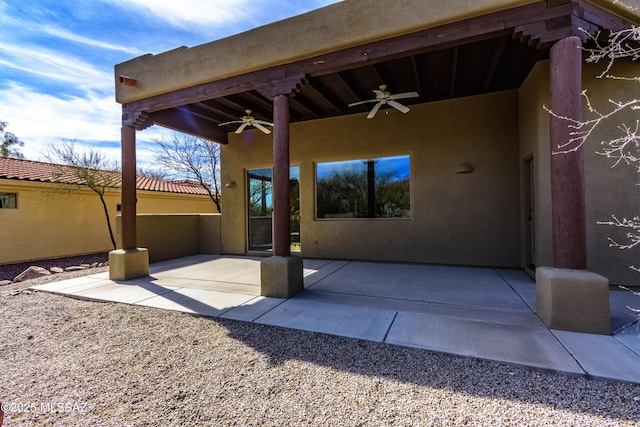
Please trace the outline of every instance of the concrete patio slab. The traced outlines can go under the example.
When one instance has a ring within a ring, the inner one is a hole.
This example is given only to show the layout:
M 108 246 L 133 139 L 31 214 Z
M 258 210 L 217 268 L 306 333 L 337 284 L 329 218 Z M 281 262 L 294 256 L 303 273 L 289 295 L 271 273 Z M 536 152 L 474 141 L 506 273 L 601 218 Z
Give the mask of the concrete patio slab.
M 614 338 L 620 342 L 628 348 L 639 356 L 640 356 L 640 323 L 636 323 L 615 334 Z
M 32 287 L 32 289 L 55 293 L 71 293 L 74 291 L 80 291 L 106 285 L 113 283 L 107 279 L 102 279 L 90 276 L 85 276 L 62 281 L 49 283 Z
M 640 382 L 637 372 L 640 366 L 640 330 L 636 315 L 625 307 L 635 304 L 633 293 L 612 289 L 610 301 L 612 319 L 621 329 L 613 336 L 582 336 L 547 329 L 535 314 L 535 284 L 525 273 L 516 270 L 471 268 L 304 259 L 304 272 L 307 289 L 291 300 L 259 297 L 259 258 L 199 255 L 150 265 L 151 276 L 123 282 L 110 281 L 106 272 L 31 288 L 91 300 L 121 302 L 208 316 L 245 321 L 417 348 L 433 351 L 492 360 L 508 364 L 572 374 L 588 375 L 611 380 Z
M 640 297 L 630 291 L 621 289 L 614 289 L 609 292 L 610 298 L 611 326 L 611 330 L 614 334 L 640 320 L 640 313 L 634 312 L 631 308 L 640 309 Z
M 297 329 L 371 341 L 383 342 L 397 312 L 385 310 L 320 303 L 294 299 L 287 300 L 256 320 L 257 323 L 293 329 Z
M 391 344 L 420 348 L 433 351 L 496 361 L 516 365 L 572 374 L 583 374 L 582 370 L 573 358 L 569 355 L 548 330 L 540 322 L 538 327 L 515 325 L 428 314 L 400 312 L 397 316 L 385 342 Z
M 152 307 L 176 311 L 213 317 L 217 317 L 233 308 L 243 304 L 254 298 L 253 296 L 200 289 L 186 288 L 182 288 L 138 302 L 137 305 Z
M 118 302 L 130 304 L 138 303 L 147 299 L 170 292 L 178 288 L 167 286 L 167 287 L 151 284 L 140 285 L 126 284 L 121 284 L 113 283 L 113 284 L 102 286 L 92 289 L 72 293 L 73 296 L 84 299 L 92 300 Z
M 588 375 L 597 378 L 613 379 L 621 381 L 640 383 L 640 366 L 638 355 L 611 336 L 599 335 L 556 330 L 552 330 L 553 333 L 576 360 Z
M 471 319 L 476 320 L 527 326 L 534 322 L 536 326 L 540 326 L 540 320 L 529 312 L 506 310 L 488 309 L 480 307 L 471 307 L 436 303 L 413 301 L 401 299 L 373 297 L 307 290 L 296 297 L 296 299 L 335 304 L 381 309 L 402 312 L 413 312 Z
M 212 280 L 194 279 L 184 279 L 173 277 L 160 276 L 158 277 L 153 277 L 150 283 L 160 284 L 163 286 L 172 286 L 178 288 L 188 288 L 210 290 L 258 296 L 260 293 L 260 287 L 252 284 L 237 283 Z
M 150 265 L 150 274 L 161 272 L 168 270 L 177 269 L 181 267 L 187 267 L 212 260 L 222 258 L 222 256 L 216 255 L 201 254 L 168 260 L 154 263 Z
M 201 256 L 196 263 L 189 265 L 182 265 L 180 267 L 150 272 L 154 277 L 161 278 L 169 278 L 207 280 L 232 283 L 239 283 L 251 285 L 260 286 L 260 258 L 240 257 L 224 257 L 211 255 L 206 258 Z
M 242 321 L 252 322 L 272 309 L 286 301 L 284 298 L 277 298 L 257 296 L 244 303 L 241 305 L 223 313 L 220 317 L 230 319 Z
M 312 260 L 304 259 L 303 266 L 304 264 L 304 282 L 305 288 L 309 288 L 321 280 L 349 264 L 349 261 L 340 261 Z
M 523 271 L 510 269 L 498 269 L 497 272 L 529 307 L 535 314 L 536 308 L 536 290 L 535 281 Z
M 494 269 L 379 263 L 352 262 L 344 267 L 312 286 L 311 290 L 357 295 L 404 299 L 408 300 L 515 310 L 529 311 L 527 305 L 515 293 Z

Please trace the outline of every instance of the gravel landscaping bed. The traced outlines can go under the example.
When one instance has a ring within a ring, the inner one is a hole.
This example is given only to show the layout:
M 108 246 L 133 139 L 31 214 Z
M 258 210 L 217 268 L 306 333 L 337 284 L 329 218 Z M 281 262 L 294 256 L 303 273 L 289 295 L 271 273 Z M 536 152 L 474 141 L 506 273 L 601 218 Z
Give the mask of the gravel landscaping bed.
M 30 266 L 37 266 L 48 270 L 53 267 L 68 268 L 66 267 L 77 266 L 82 264 L 105 263 L 108 259 L 108 252 L 100 253 L 59 258 L 10 264 L 0 265 L 0 281 L 6 280 L 11 281 Z
M 26 289 L 37 283 L 92 273 L 106 268 L 58 275 L 0 287 L 0 400 L 7 409 L 4 426 L 391 426 L 511 425 L 518 426 L 637 426 L 640 422 L 640 385 L 616 383 L 521 369 L 495 363 L 301 331 L 290 330 L 228 320 L 206 318 L 138 306 L 84 301 Z

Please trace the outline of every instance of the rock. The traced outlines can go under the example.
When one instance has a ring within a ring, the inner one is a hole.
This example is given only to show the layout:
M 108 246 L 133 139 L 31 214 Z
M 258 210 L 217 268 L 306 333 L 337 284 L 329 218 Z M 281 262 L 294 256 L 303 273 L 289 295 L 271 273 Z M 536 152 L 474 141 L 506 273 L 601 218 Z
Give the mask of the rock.
M 13 283 L 13 282 L 6 280 L 2 280 L 4 281 L 0 281 L 0 286 L 8 285 Z
M 82 265 L 80 266 L 72 266 L 65 268 L 65 271 L 69 272 L 70 271 L 77 271 L 84 270 L 88 267 L 83 267 Z
M 12 281 L 16 283 L 44 276 L 52 274 L 49 271 L 41 267 L 31 266 L 16 277 L 16 278 Z
M 52 267 L 48 270 L 52 273 L 54 273 L 56 274 L 64 272 L 64 269 L 60 267 Z
M 80 264 L 80 267 L 82 267 L 86 269 L 91 267 L 91 265 L 89 264 Z
M 95 268 L 99 265 L 97 264 L 99 263 L 95 262 L 91 264 L 90 267 L 91 268 Z

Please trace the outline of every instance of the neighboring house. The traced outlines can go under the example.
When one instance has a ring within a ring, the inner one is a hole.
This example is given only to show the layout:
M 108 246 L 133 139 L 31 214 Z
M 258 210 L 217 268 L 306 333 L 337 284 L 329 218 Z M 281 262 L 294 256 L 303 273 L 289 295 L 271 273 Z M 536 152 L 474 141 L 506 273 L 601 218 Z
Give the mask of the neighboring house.
M 0 264 L 10 263 L 108 251 L 113 249 L 108 232 L 104 210 L 97 194 L 82 184 L 63 166 L 48 163 L 0 157 L 0 254 Z M 216 213 L 215 206 L 203 188 L 195 184 L 166 182 L 138 176 L 137 183 L 138 209 L 140 213 Z M 116 217 L 119 213 L 121 204 L 120 173 L 104 172 L 113 176 L 113 187 L 106 191 L 105 198 L 114 235 L 116 232 Z
M 293 246 L 307 258 L 331 258 L 506 267 L 533 270 L 540 266 L 590 270 L 607 276 L 613 283 L 638 284 L 640 276 L 629 271 L 633 255 L 610 248 L 606 237 L 615 231 L 595 223 L 614 214 L 629 217 L 640 213 L 640 199 L 633 171 L 611 170 L 608 160 L 594 154 L 600 140 L 616 131 L 616 122 L 599 129 L 581 155 L 551 155 L 551 150 L 569 139 L 566 123 L 551 117 L 542 105 L 550 106 L 557 114 L 576 117 L 582 108 L 581 86 L 588 88 L 595 106 L 606 110 L 609 98 L 627 100 L 638 96 L 638 83 L 595 79 L 603 66 L 581 63 L 579 46 L 589 41 L 582 29 L 606 32 L 640 24 L 640 13 L 611 0 L 394 0 L 346 0 L 312 12 L 204 45 L 139 57 L 115 66 L 116 100 L 123 105 L 123 151 L 135 145 L 135 132 L 156 124 L 220 142 L 225 205 L 222 221 L 222 252 L 227 254 L 270 253 L 287 257 Z M 407 94 L 395 99 L 409 108 L 383 106 L 371 120 L 367 116 L 377 103 L 361 103 L 379 95 L 386 103 L 383 84 L 391 94 Z M 266 134 L 250 125 L 251 118 L 273 123 L 273 133 Z M 619 72 L 638 76 L 638 63 L 619 61 Z M 247 115 L 245 127 L 222 125 Z M 129 247 L 135 247 L 135 232 L 130 233 Z M 123 215 L 136 215 L 133 205 Z

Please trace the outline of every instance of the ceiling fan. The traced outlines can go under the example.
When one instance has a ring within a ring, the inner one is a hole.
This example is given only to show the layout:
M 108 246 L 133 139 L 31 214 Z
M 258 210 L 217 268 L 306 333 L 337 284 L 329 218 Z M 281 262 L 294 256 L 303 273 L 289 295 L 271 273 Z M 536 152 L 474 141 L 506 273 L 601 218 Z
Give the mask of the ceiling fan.
M 388 104 L 402 113 L 407 113 L 410 109 L 395 100 L 418 97 L 420 96 L 416 91 L 397 94 L 392 94 L 386 90 L 388 85 L 383 84 L 377 89 L 373 90 L 377 98 L 354 103 L 347 105 L 350 107 L 372 102 L 376 102 L 376 103 L 367 117 L 369 119 L 373 118 L 382 105 Z
M 252 114 L 251 116 L 252 110 L 249 109 L 245 110 L 246 115 L 239 118 L 241 119 L 239 120 L 221 123 L 217 126 L 221 126 L 240 123 L 241 124 L 235 132 L 236 134 L 240 134 L 247 126 L 252 126 L 258 129 L 266 134 L 270 134 L 271 130 L 268 129 L 264 126 L 273 126 L 273 123 L 261 120 L 257 120 Z

